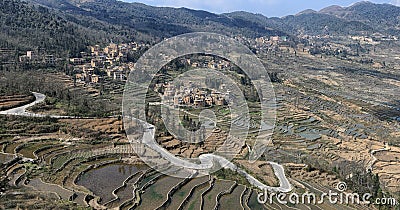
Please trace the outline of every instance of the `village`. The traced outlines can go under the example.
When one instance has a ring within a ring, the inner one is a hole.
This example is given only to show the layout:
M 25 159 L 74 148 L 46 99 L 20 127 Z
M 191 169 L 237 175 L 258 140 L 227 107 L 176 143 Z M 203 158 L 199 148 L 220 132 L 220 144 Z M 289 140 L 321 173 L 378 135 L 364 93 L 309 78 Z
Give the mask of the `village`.
M 26 51 L 18 57 L 19 64 L 23 64 L 47 66 L 51 67 L 61 63 L 68 62 L 68 67 L 72 69 L 72 77 L 75 82 L 92 85 L 102 82 L 106 78 L 116 81 L 126 82 L 129 73 L 134 69 L 135 61 L 132 57 L 136 54 L 141 55 L 140 49 L 152 47 L 150 44 L 132 42 L 130 43 L 110 43 L 103 48 L 99 45 L 89 46 L 87 52 L 81 52 L 78 56 L 69 58 L 66 60 L 50 53 L 43 49 L 34 49 Z M 309 35 L 300 35 L 296 37 L 302 41 L 295 44 L 292 37 L 284 36 L 273 36 L 259 37 L 254 39 L 238 36 L 232 37 L 236 40 L 253 48 L 255 53 L 259 55 L 263 55 L 279 51 L 286 50 L 295 55 L 298 53 L 306 53 L 312 55 L 338 56 L 347 59 L 351 59 L 361 63 L 369 63 L 375 67 L 381 68 L 387 64 L 384 62 L 376 62 L 372 59 L 358 58 L 360 54 L 367 53 L 374 50 L 374 46 L 383 41 L 394 40 L 399 39 L 394 36 L 384 36 L 378 33 L 373 34 L 369 36 L 350 36 L 345 39 L 349 41 L 339 44 L 334 44 L 326 41 L 335 38 L 327 32 L 327 34 L 315 36 Z M 191 68 L 197 68 L 199 67 L 222 70 L 231 68 L 230 63 L 222 60 L 196 60 L 186 59 L 182 64 Z M 2 55 L 15 54 L 15 50 L 10 52 L 3 50 Z M 349 44 L 353 42 L 356 44 Z
M 78 82 L 87 83 L 97 83 L 101 82 L 104 78 L 106 76 L 114 80 L 125 81 L 130 71 L 132 71 L 134 67 L 134 62 L 129 58 L 131 54 L 135 52 L 141 47 L 147 46 L 144 44 L 138 44 L 134 42 L 130 43 L 117 44 L 111 43 L 103 49 L 98 45 L 93 46 L 89 46 L 90 54 L 82 51 L 80 57 L 72 58 L 69 59 L 69 63 L 73 66 L 73 71 L 75 75 L 74 79 Z
M 26 54 L 21 56 L 19 56 L 19 61 L 20 63 L 35 64 L 44 64 L 52 66 L 53 65 L 56 63 L 56 59 L 54 55 L 45 53 L 38 50 L 28 50 L 30 51 L 26 51 Z
M 74 75 L 73 79 L 77 82 L 88 84 L 96 84 L 102 82 L 106 77 L 118 81 L 126 81 L 130 71 L 134 69 L 135 64 L 132 58 L 132 54 L 138 53 L 139 49 L 152 47 L 148 44 L 132 42 L 130 43 L 119 43 L 121 44 L 111 43 L 103 48 L 100 45 L 88 46 L 89 52 L 81 52 L 78 57 L 69 58 L 68 63 L 72 66 Z M 191 68 L 199 68 L 199 67 L 222 70 L 223 69 L 230 69 L 231 67 L 230 63 L 226 61 L 215 59 L 203 59 L 197 60 L 185 59 L 183 64 Z M 269 43 L 273 46 L 280 45 L 288 40 L 288 37 L 284 36 L 282 37 L 276 36 L 268 38 L 259 38 L 250 40 L 237 36 L 233 37 L 240 42 L 258 42 L 262 41 L 265 45 Z M 199 94 L 197 98 L 204 98 L 203 102 L 200 101 L 193 96 L 193 103 L 202 106 L 208 104 L 224 104 L 217 96 L 207 96 Z M 26 60 L 31 60 L 32 55 L 28 51 L 26 56 L 23 56 L 19 59 Z M 47 60 L 53 58 L 54 63 L 54 57 L 48 56 Z M 180 98 L 179 93 L 177 93 L 177 98 Z M 179 104 L 189 104 L 185 102 Z
M 221 85 L 221 90 L 227 92 L 220 92 L 216 90 L 203 90 L 200 88 L 195 87 L 191 81 L 189 81 L 184 85 L 179 87 L 179 88 L 169 83 L 163 84 L 157 84 L 155 88 L 155 92 L 162 87 L 164 89 L 163 100 L 166 103 L 172 104 L 173 103 L 175 107 L 184 107 L 182 106 L 191 107 L 196 107 L 200 108 L 202 107 L 221 106 L 226 105 L 229 100 L 229 90 L 225 90 L 225 85 Z

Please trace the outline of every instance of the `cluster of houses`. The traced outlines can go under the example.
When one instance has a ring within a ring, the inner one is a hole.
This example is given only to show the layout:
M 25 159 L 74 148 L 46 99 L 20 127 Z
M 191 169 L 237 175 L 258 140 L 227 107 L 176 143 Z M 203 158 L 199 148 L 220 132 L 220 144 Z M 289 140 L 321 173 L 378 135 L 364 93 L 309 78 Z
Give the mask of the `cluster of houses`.
M 19 61 L 20 63 L 31 64 L 37 64 L 54 65 L 56 61 L 56 60 L 54 55 L 44 53 L 40 53 L 39 50 L 33 51 L 33 50 L 31 51 L 26 51 L 26 54 L 21 56 L 19 56 Z
M 207 107 L 215 105 L 220 106 L 226 105 L 229 99 L 229 95 L 230 95 L 228 90 L 224 93 L 216 90 L 206 91 L 196 87 L 190 81 L 185 85 L 179 87 L 179 88 L 173 85 L 168 83 L 164 84 L 156 84 L 156 89 L 160 88 L 164 88 L 163 99 L 164 103 L 172 104 L 176 107 L 184 106 L 201 107 Z M 223 84 L 221 89 L 225 89 Z
M 292 39 L 287 36 L 264 36 L 262 37 L 257 37 L 259 38 L 249 40 L 248 42 L 252 48 L 256 50 L 256 54 L 263 52 L 272 52 L 277 51 L 282 48 L 286 48 L 290 47 L 293 43 Z
M 80 57 L 76 58 L 70 58 L 69 61 L 71 65 L 73 65 L 76 80 L 87 83 L 98 83 L 106 76 L 114 80 L 125 81 L 129 73 L 134 67 L 134 62 L 128 62 L 128 56 L 130 52 L 137 51 L 143 44 L 138 44 L 134 42 L 131 43 L 117 44 L 112 43 L 102 49 L 99 45 L 90 46 L 90 54 L 82 51 Z
M 286 36 L 272 36 L 268 37 L 260 37 L 255 39 L 256 43 L 261 44 L 273 45 L 274 44 L 279 44 L 279 43 L 288 41 L 288 37 Z
M 241 36 L 236 36 L 232 38 L 236 39 L 235 40 L 245 45 L 249 45 L 247 44 L 254 45 L 275 45 L 280 44 L 284 42 L 286 42 L 290 40 L 288 36 L 265 36 L 259 37 L 255 39 Z
M 201 61 L 190 60 L 192 59 L 187 59 L 186 62 L 186 64 L 194 68 L 202 68 L 217 69 L 221 70 L 224 69 L 228 69 L 231 67 L 231 63 L 229 61 L 221 60 L 209 59 L 211 60 L 204 60 L 204 59 L 200 62 Z

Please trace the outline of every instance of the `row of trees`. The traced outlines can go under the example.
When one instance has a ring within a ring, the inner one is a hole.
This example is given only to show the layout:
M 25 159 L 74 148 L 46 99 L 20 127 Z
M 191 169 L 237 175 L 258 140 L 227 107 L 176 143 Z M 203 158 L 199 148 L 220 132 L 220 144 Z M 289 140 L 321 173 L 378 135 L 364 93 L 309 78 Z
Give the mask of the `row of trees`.
M 195 121 L 186 114 L 183 117 L 182 125 L 186 128 L 191 131 L 195 131 L 201 128 L 201 122 L 197 122 L 196 124 L 196 121 Z

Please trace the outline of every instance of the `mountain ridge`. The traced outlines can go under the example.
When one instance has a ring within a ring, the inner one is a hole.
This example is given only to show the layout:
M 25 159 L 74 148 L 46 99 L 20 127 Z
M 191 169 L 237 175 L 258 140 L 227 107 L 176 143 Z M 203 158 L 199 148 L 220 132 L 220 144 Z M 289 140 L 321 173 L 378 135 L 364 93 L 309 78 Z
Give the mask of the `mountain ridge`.
M 25 49 L 30 46 L 47 47 L 52 45 L 42 43 L 47 39 L 29 41 L 24 34 L 18 34 L 18 30 L 27 30 L 19 27 L 25 25 L 17 20 L 25 17 L 35 24 L 29 30 L 34 31 L 35 25 L 41 25 L 41 22 L 52 22 L 50 16 L 68 24 L 54 24 L 67 32 L 72 25 L 71 36 L 75 36 L 79 40 L 73 49 L 58 37 L 63 35 L 57 33 L 58 27 L 43 31 L 44 35 L 36 35 L 45 37 L 49 40 L 60 39 L 56 42 L 49 42 L 64 49 L 75 52 L 89 44 L 106 42 L 106 40 L 151 40 L 155 41 L 184 33 L 195 32 L 211 32 L 234 36 L 238 35 L 253 38 L 263 36 L 287 36 L 295 38 L 300 34 L 317 35 L 329 33 L 331 35 L 349 35 L 370 34 L 378 32 L 383 34 L 400 35 L 400 7 L 386 4 L 376 4 L 369 2 L 361 2 L 348 7 L 330 6 L 319 11 L 307 10 L 294 15 L 290 15 L 280 18 L 266 16 L 243 11 L 219 14 L 215 14 L 210 12 L 185 8 L 155 7 L 140 3 L 131 3 L 114 0 L 4 0 L 2 4 L 10 3 L 12 6 L 7 9 L 3 7 L 2 14 L 3 22 L 8 23 L 13 26 L 15 38 L 23 41 L 15 41 L 11 44 L 6 41 L 14 38 L 6 34 L 4 29 L 0 34 L 0 45 L 5 46 L 15 45 Z M 31 13 L 19 14 L 20 18 L 11 12 L 19 7 L 35 11 L 31 14 L 40 14 L 41 19 L 35 20 L 30 18 Z M 2 28 L 8 30 L 9 25 L 3 23 Z M 16 18 L 13 19 L 7 18 L 8 16 Z
M 261 14 L 257 14 L 241 11 L 219 14 L 215 14 L 207 11 L 184 8 L 160 7 L 155 7 L 140 3 L 130 3 L 117 0 L 61 0 L 73 4 L 86 11 L 93 11 L 90 15 L 103 21 L 110 21 L 110 17 L 103 14 L 113 14 L 112 19 L 118 19 L 118 16 L 129 20 L 133 20 L 134 23 L 127 21 L 126 26 L 137 28 L 140 31 L 158 36 L 163 33 L 168 37 L 186 32 L 211 30 L 218 33 L 224 32 L 241 34 L 252 37 L 263 35 L 293 35 L 298 34 L 300 30 L 312 34 L 324 33 L 320 30 L 322 25 L 329 27 L 341 34 L 345 33 L 350 34 L 364 33 L 369 30 L 393 33 L 400 33 L 395 30 L 390 30 L 378 24 L 382 21 L 395 28 L 399 26 L 399 21 L 394 17 L 396 13 L 400 13 L 400 7 L 388 4 L 377 4 L 367 1 L 358 2 L 346 7 L 334 5 L 324 8 L 318 11 L 308 9 L 295 15 L 290 15 L 280 18 L 269 18 Z M 163 28 L 162 25 L 168 25 L 175 30 L 161 30 L 161 33 L 157 33 L 157 29 L 149 30 L 149 26 L 153 25 L 156 21 L 155 27 Z M 35 2 L 42 3 L 57 0 L 29 0 Z M 378 15 L 375 13 L 389 13 L 389 15 Z M 341 21 L 345 28 L 339 26 Z M 311 21 L 307 24 L 303 19 Z M 317 29 L 312 29 L 313 25 L 317 26 Z M 375 22 L 374 17 L 380 17 Z M 110 23 L 117 24 L 117 20 Z M 102 11 L 96 14 L 96 10 Z M 191 20 L 186 22 L 182 20 Z M 123 21 L 120 17 L 119 21 Z

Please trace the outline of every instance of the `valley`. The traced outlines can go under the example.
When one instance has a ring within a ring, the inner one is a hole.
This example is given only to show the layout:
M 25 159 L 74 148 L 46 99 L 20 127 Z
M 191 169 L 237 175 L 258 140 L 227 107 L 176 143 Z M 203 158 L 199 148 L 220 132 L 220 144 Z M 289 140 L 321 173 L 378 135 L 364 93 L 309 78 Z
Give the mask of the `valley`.
M 398 203 L 378 204 L 379 199 L 388 198 L 400 201 L 400 83 L 399 6 L 359 2 L 347 7 L 333 6 L 318 11 L 310 10 L 278 18 L 243 12 L 216 14 L 204 11 L 181 8 L 158 7 L 112 0 L 6 0 L 1 2 L 0 68 L 0 209 L 277 209 L 399 209 Z M 236 63 L 242 57 L 234 55 L 232 60 L 219 56 L 219 52 L 194 53 L 168 59 L 180 49 L 199 49 L 194 46 L 174 46 L 154 54 L 159 60 L 153 62 L 170 61 L 149 75 L 141 57 L 175 36 L 195 32 L 220 34 L 252 53 L 266 71 L 266 75 L 250 75 Z M 327 193 L 370 194 L 369 202 L 338 203 L 326 202 L 303 203 L 279 202 L 278 197 L 263 203 L 259 201 L 264 190 L 285 193 L 287 202 L 290 194 L 314 193 L 317 198 Z M 267 92 L 274 98 L 267 110 L 272 110 L 267 123 L 262 119 L 266 112 L 261 105 L 266 97 L 257 92 L 258 79 L 267 79 L 272 89 Z M 125 98 L 142 93 L 141 81 L 149 79 L 142 111 L 124 108 Z M 260 148 L 263 152 L 257 160 L 251 161 L 252 155 Z M 263 145 L 257 145 L 257 137 L 266 140 Z

